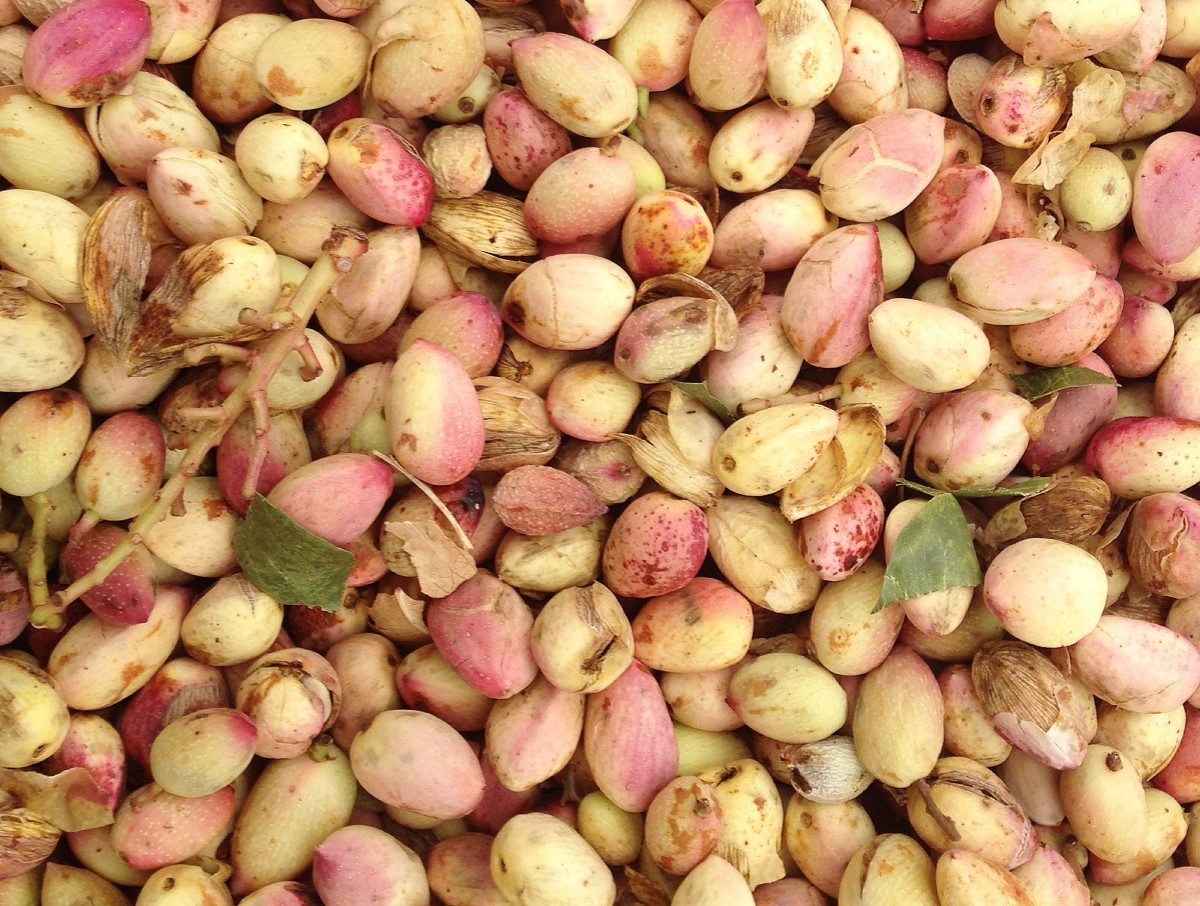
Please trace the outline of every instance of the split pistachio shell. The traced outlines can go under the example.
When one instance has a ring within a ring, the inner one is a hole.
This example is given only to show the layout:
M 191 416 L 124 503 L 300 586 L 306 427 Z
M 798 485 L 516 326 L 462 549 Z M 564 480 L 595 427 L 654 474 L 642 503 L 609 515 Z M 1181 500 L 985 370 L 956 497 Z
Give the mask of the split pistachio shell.
M 55 754 L 66 738 L 71 725 L 66 703 L 60 694 L 51 675 L 39 668 L 8 657 L 0 657 L 0 690 L 4 704 L 0 714 L 11 731 L 0 745 L 0 766 L 7 768 L 22 768 Z
M 555 686 L 566 691 L 593 692 L 606 688 L 628 667 L 633 655 L 634 640 L 629 620 L 611 591 L 599 582 L 583 588 L 567 588 L 550 598 L 540 610 L 533 624 L 531 642 L 534 658 L 542 672 Z

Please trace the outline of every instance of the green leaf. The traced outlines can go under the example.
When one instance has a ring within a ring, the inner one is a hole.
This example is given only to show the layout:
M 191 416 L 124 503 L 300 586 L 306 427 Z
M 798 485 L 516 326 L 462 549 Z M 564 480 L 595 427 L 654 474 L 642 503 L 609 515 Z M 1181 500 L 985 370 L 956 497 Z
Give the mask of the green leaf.
M 1054 368 L 1039 369 L 1025 374 L 1014 374 L 1008 375 L 1023 397 L 1031 401 L 1045 397 L 1062 390 L 1078 387 L 1097 385 L 1117 386 L 1117 382 L 1112 378 L 1088 368 L 1073 365 Z
M 730 409 L 710 394 L 704 382 L 692 382 L 671 381 L 672 384 L 701 403 L 726 424 L 730 424 L 738 418 Z
M 948 493 L 959 498 L 1026 497 L 1037 495 L 1049 487 L 1052 479 L 1048 477 L 1035 477 L 1025 479 L 1008 486 L 966 487 L 948 492 L 917 482 L 902 478 L 897 479 L 898 484 L 931 497 L 941 494 Z
M 258 493 L 234 534 L 233 547 L 240 567 L 252 583 L 282 604 L 313 606 L 332 612 L 340 609 L 346 582 L 355 563 L 354 555 L 307 531 Z
M 888 563 L 875 613 L 895 602 L 954 587 L 980 585 L 982 577 L 973 544 L 971 530 L 956 499 L 950 493 L 937 493 L 900 532 Z

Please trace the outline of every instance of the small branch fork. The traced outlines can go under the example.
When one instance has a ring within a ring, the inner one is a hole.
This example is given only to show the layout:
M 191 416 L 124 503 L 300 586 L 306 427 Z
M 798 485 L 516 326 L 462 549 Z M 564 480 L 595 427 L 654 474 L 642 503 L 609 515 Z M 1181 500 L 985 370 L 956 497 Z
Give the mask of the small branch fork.
M 208 453 L 215 448 L 236 420 L 249 408 L 254 415 L 256 443 L 250 473 L 243 491 L 253 492 L 266 452 L 268 424 L 266 388 L 288 355 L 295 351 L 305 359 L 305 379 L 315 378 L 321 370 L 304 332 L 318 304 L 338 277 L 349 271 L 356 259 L 367 250 L 366 237 L 361 231 L 343 226 L 334 229 L 321 254 L 285 308 L 254 319 L 256 326 L 264 326 L 276 331 L 253 350 L 224 344 L 202 347 L 197 351 L 202 358 L 214 355 L 244 363 L 248 370 L 246 376 L 219 406 L 192 411 L 188 414 L 203 422 L 174 473 L 163 485 L 152 504 L 129 524 L 126 538 L 88 572 L 51 596 L 47 591 L 44 557 L 31 556 L 29 583 L 34 606 L 31 616 L 32 625 L 54 629 L 62 628 L 65 607 L 103 582 L 143 540 L 146 533 L 168 515 L 180 500 L 187 480 L 194 476 Z

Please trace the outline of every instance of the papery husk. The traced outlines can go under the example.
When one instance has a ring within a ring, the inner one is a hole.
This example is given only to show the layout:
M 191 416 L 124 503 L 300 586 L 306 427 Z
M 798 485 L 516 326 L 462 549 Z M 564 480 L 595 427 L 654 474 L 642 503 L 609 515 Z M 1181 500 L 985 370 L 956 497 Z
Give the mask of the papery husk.
M 1052 189 L 1060 185 L 1067 174 L 1079 164 L 1097 137 L 1087 130 L 1091 124 L 1119 114 L 1124 98 L 1124 81 L 1119 73 L 1084 61 L 1070 68 L 1070 75 L 1076 83 L 1072 93 L 1070 115 L 1064 128 L 1047 136 L 1013 175 L 1014 182 Z
M 650 408 L 639 423 L 636 434 L 619 434 L 614 437 L 629 448 L 638 466 L 663 487 L 672 493 L 701 507 L 710 507 L 725 490 L 711 469 L 711 455 L 704 457 L 704 450 L 710 451 L 723 428 L 720 422 L 693 400 L 677 388 L 671 387 L 663 408 Z M 660 397 L 658 406 L 664 405 Z M 650 395 L 653 400 L 657 392 Z
M 783 489 L 780 502 L 781 512 L 793 522 L 831 506 L 844 498 L 865 480 L 877 461 L 884 445 L 885 431 L 878 409 L 870 405 L 854 405 L 838 410 L 839 425 L 833 441 L 821 455 L 814 467 Z
M 717 301 L 727 301 L 726 297 L 706 280 L 683 273 L 670 273 L 647 278 L 639 284 L 635 298 L 635 306 L 639 306 L 655 301 L 671 298 L 696 298 Z
M 723 296 L 729 303 L 740 318 L 744 313 L 758 305 L 765 288 L 765 275 L 761 268 L 749 265 L 740 265 L 721 269 L 707 267 L 699 274 L 698 279 Z
M 973 685 L 983 707 L 996 723 L 997 732 L 1016 747 L 1037 760 L 1060 769 L 1073 769 L 1081 763 L 1087 747 L 1085 718 L 1068 681 L 1052 662 L 1029 645 L 1014 641 L 992 641 L 984 644 L 974 656 L 971 669 Z
M 500 377 L 486 376 L 475 381 L 485 428 L 484 450 L 476 468 L 480 471 L 507 471 L 520 465 L 543 465 L 549 462 L 557 451 L 561 438 L 560 434 L 549 422 L 542 400 L 536 393 L 517 383 Z
M 1041 493 L 1009 503 L 993 515 L 984 532 L 984 543 L 993 546 L 1030 537 L 1052 538 L 1074 544 L 1093 536 L 1101 530 L 1111 510 L 1112 496 L 1107 484 L 1092 476 L 1077 475 L 1056 479 Z
M 61 831 L 73 832 L 102 827 L 112 823 L 113 811 L 104 804 L 105 793 L 89 772 L 84 767 L 71 767 L 59 773 L 49 776 L 32 771 L 0 768 L 0 795 L 9 794 L 24 806 Z
M 11 808 L 0 812 L 0 880 L 17 876 L 33 869 L 47 860 L 57 844 L 63 832 L 34 811 L 24 808 Z
M 525 226 L 522 200 L 485 190 L 467 198 L 455 199 L 437 199 L 426 221 L 421 228 L 426 237 L 441 247 L 456 253 L 470 262 L 500 273 L 517 274 L 526 269 L 531 262 L 518 259 L 537 256 L 538 242 Z

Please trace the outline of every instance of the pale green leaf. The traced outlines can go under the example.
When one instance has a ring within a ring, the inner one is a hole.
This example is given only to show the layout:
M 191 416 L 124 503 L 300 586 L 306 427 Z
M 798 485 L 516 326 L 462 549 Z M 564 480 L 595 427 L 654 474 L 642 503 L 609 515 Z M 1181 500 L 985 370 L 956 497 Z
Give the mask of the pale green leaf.
M 917 491 L 931 497 L 945 493 L 961 498 L 1018 497 L 1026 497 L 1038 495 L 1049 486 L 1052 479 L 1048 477 L 1035 477 L 1021 480 L 1007 486 L 966 487 L 947 492 L 922 483 L 902 478 L 897 479 L 897 483 L 904 487 Z
M 1014 374 L 1008 375 L 1024 398 L 1031 401 L 1037 400 L 1063 390 L 1078 387 L 1098 385 L 1116 386 L 1117 382 L 1112 378 L 1086 367 L 1070 365 L 1054 368 L 1039 369 L 1023 374 Z
M 961 586 L 973 587 L 980 584 L 982 577 L 973 544 L 971 530 L 956 499 L 950 493 L 937 493 L 901 531 L 897 538 L 887 566 L 879 598 L 875 608 L 876 612 L 895 602 Z

